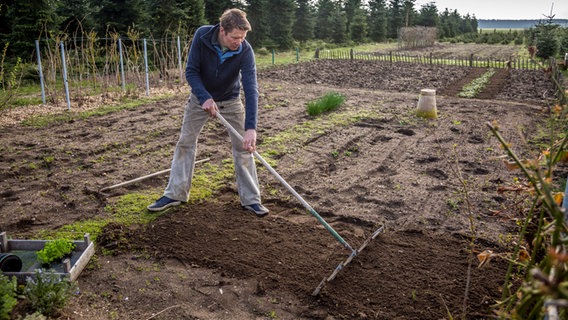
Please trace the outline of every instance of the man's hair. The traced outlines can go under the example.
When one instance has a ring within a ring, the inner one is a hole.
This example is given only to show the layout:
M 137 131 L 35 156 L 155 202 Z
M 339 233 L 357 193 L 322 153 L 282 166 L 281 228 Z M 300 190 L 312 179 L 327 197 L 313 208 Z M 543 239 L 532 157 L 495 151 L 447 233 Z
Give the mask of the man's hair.
M 220 18 L 220 25 L 226 32 L 230 32 L 234 29 L 238 29 L 244 31 L 251 31 L 251 26 L 249 22 L 246 17 L 246 13 L 239 9 L 229 9 L 224 12 Z

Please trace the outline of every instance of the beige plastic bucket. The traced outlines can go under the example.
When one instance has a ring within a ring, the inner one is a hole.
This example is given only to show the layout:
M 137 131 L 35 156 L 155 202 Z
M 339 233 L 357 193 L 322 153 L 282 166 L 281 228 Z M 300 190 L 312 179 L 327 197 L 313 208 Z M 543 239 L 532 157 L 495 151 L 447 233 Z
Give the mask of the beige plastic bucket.
M 436 95 L 436 89 L 421 89 L 420 96 L 418 101 L 417 110 L 417 115 L 421 117 L 428 118 L 437 118 Z

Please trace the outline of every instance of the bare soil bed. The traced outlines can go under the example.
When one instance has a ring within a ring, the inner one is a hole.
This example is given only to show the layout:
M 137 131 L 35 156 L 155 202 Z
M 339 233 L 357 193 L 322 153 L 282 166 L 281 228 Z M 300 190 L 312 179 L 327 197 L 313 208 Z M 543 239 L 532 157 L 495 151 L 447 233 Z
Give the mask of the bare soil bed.
M 355 248 L 382 224 L 386 229 L 314 298 L 311 291 L 349 254 L 262 165 L 258 165 L 264 203 L 272 213 L 260 220 L 240 208 L 233 177 L 207 202 L 185 204 L 167 212 L 148 225 L 108 225 L 97 239 L 97 255 L 77 281 L 81 290 L 58 318 L 64 319 L 438 319 L 463 316 L 468 319 L 486 319 L 492 315 L 491 307 L 500 296 L 506 264 L 498 259 L 480 270 L 469 250 L 475 226 L 474 249 L 507 252 L 507 237 L 516 232 L 515 220 L 521 215 L 518 194 L 498 192 L 500 187 L 511 185 L 517 172 L 506 171 L 498 143 L 484 123 L 498 120 L 502 134 L 522 157 L 530 153 L 523 141 L 535 137 L 546 116 L 546 94 L 552 87 L 543 72 L 510 70 L 501 75 L 506 79 L 488 87 L 482 99 L 463 99 L 456 97 L 462 82 L 478 70 L 465 68 L 369 62 L 324 60 L 267 70 L 260 73 L 259 152 L 273 147 L 263 141 L 288 131 L 303 133 L 301 138 L 292 139 L 275 161 L 277 171 Z M 111 114 L 36 128 L 10 124 L 0 128 L 0 229 L 14 238 L 26 238 L 43 229 L 55 229 L 76 221 L 109 217 L 105 206 L 130 192 L 152 192 L 159 196 L 167 181 L 167 175 L 113 190 L 102 197 L 91 191 L 168 168 L 181 124 L 185 94 L 174 98 Z M 207 158 L 215 166 L 232 157 L 224 128 L 212 119 L 200 137 L 198 159 Z M 305 103 L 331 91 L 342 93 L 347 102 L 332 115 L 346 121 L 330 125 L 332 114 L 314 118 L 306 116 Z M 438 120 L 422 120 L 413 115 L 422 88 L 437 88 Z M 464 194 L 460 177 L 467 182 L 468 198 Z M 114 251 L 113 255 L 102 254 L 103 249 Z

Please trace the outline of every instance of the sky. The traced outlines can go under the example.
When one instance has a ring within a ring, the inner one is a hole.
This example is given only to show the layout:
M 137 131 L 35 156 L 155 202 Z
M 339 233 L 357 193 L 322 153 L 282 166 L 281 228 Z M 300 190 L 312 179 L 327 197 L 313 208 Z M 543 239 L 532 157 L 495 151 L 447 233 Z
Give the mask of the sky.
M 549 16 L 552 8 L 552 13 L 555 19 L 568 19 L 568 0 L 557 0 L 553 1 L 545 0 L 459 0 L 416 0 L 415 7 L 418 11 L 424 4 L 434 2 L 439 12 L 443 12 L 447 7 L 450 11 L 457 10 L 460 15 L 464 16 L 469 13 L 472 17 L 474 14 L 477 19 L 502 19 L 506 20 L 529 19 L 546 19 L 545 15 Z

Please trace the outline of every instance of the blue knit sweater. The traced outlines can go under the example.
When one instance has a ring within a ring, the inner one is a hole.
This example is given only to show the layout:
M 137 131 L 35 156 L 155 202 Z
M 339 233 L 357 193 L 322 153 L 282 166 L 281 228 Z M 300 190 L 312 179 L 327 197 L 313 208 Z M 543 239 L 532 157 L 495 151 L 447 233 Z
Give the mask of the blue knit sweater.
M 185 74 L 193 94 L 199 99 L 199 104 L 203 104 L 207 99 L 211 98 L 215 101 L 222 101 L 234 99 L 239 97 L 242 82 L 245 99 L 245 129 L 257 129 L 258 89 L 255 59 L 253 49 L 245 39 L 237 50 L 222 52 L 218 44 L 219 24 L 214 26 L 208 25 L 200 27 L 195 33 L 191 44 Z

